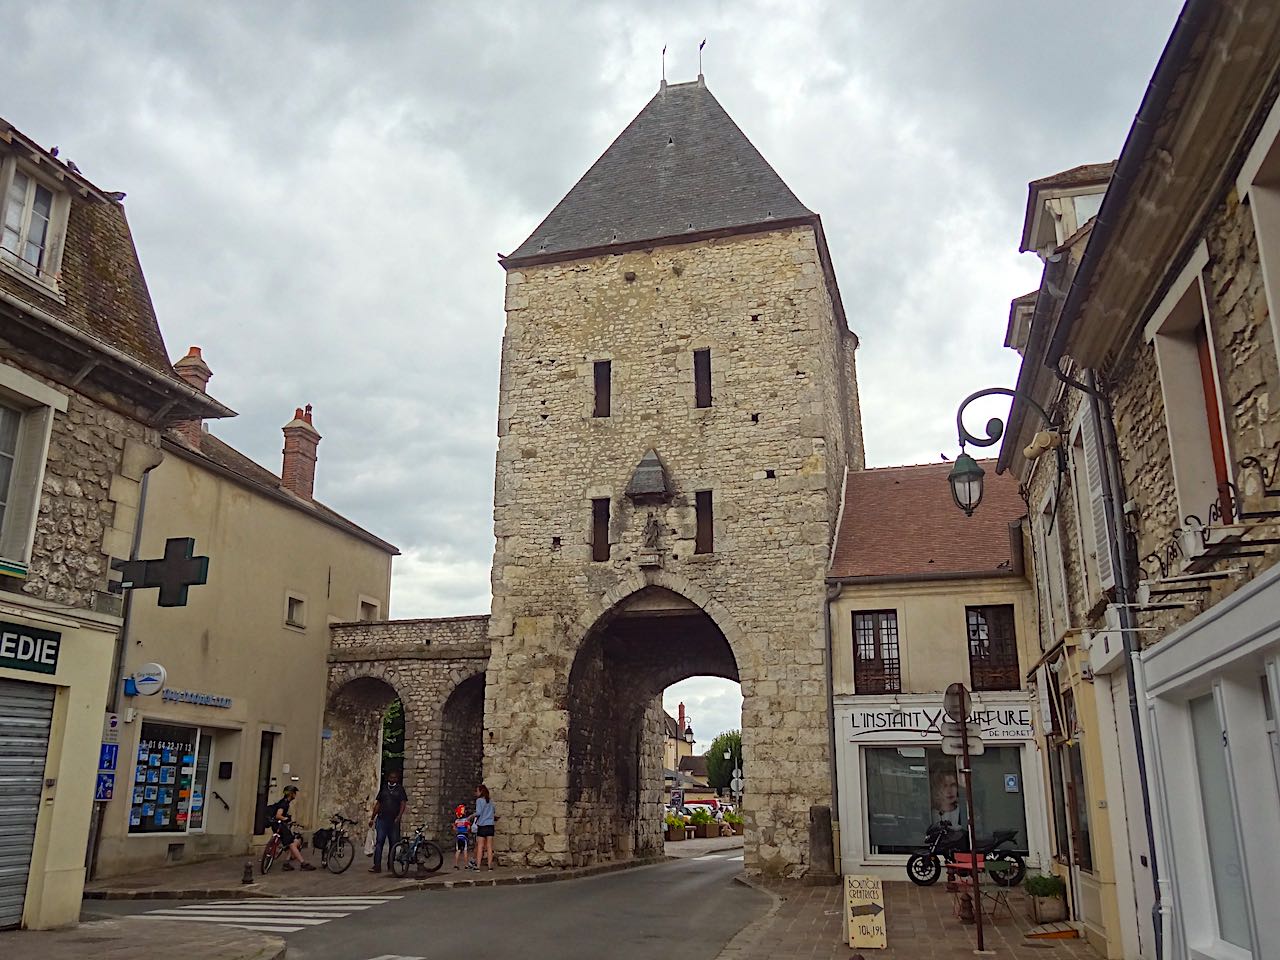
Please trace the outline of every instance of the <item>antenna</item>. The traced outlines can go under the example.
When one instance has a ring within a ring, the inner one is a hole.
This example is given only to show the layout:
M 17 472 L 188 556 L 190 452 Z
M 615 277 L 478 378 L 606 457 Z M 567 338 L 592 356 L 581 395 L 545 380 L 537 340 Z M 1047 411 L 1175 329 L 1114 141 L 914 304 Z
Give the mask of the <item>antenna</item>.
M 703 72 L 702 67 L 702 51 L 708 41 L 704 38 L 699 45 L 698 50 L 698 73 L 701 78 Z
M 664 43 L 661 54 L 661 78 L 664 85 L 666 81 L 665 72 L 665 58 L 667 50 L 667 45 Z

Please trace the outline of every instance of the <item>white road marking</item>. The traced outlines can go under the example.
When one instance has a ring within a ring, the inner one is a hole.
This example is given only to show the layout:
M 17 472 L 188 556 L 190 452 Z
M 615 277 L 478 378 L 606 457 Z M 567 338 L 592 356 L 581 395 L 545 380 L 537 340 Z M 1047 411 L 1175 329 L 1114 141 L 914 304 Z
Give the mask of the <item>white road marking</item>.
M 731 862 L 744 862 L 744 855 L 740 854 L 740 855 L 733 857 L 727 859 Z
M 162 908 L 140 915 L 142 919 L 218 923 L 265 932 L 290 933 L 320 925 L 403 897 L 394 895 L 383 897 L 328 897 L 209 901 L 176 908 Z
M 428 960 L 424 957 L 414 957 L 402 955 L 391 955 L 387 954 L 372 958 L 369 960 Z

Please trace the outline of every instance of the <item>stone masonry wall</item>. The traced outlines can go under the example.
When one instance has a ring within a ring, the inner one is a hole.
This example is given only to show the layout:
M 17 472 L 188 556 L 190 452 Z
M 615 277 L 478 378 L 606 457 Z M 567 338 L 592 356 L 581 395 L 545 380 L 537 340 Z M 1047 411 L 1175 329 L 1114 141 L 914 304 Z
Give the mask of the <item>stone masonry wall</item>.
M 744 755 L 754 774 L 746 805 L 748 869 L 794 873 L 806 865 L 808 806 L 830 801 L 823 624 L 824 578 L 840 485 L 850 455 L 861 461 L 861 438 L 838 382 L 848 365 L 819 268 L 815 234 L 803 228 L 544 266 L 509 273 L 500 389 L 490 663 L 486 707 L 486 774 L 502 816 L 516 804 L 536 812 L 498 835 L 498 850 L 530 863 L 568 863 L 570 840 L 553 829 L 566 814 L 568 775 L 566 690 L 577 648 L 601 614 L 633 592 L 658 582 L 695 603 L 713 617 L 733 649 L 742 686 Z M 667 505 L 634 508 L 623 494 L 635 466 L 650 447 L 663 458 L 675 495 Z M 714 491 L 715 551 L 695 555 L 694 491 Z M 610 561 L 591 562 L 591 500 L 610 497 Z M 591 417 L 593 361 L 612 360 L 612 416 Z M 711 347 L 713 407 L 699 410 L 694 404 L 693 350 Z M 657 523 L 657 548 L 642 543 L 650 513 Z M 857 450 L 844 451 L 846 429 Z

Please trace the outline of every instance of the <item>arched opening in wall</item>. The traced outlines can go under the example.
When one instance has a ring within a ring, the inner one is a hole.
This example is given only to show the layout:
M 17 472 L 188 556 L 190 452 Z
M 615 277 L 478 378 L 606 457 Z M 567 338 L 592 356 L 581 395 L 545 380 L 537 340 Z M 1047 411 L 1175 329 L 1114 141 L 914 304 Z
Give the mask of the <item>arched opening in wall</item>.
M 742 696 L 739 683 L 719 677 L 697 676 L 675 683 L 663 692 L 664 753 L 663 758 L 664 800 L 670 812 L 679 814 L 682 807 L 706 805 L 718 810 L 738 835 L 743 832 L 740 813 L 745 785 L 741 736 Z
M 570 671 L 566 700 L 568 715 L 568 805 L 566 831 L 572 865 L 662 854 L 664 802 L 663 759 L 665 726 L 662 693 L 675 682 L 702 675 L 738 681 L 738 666 L 731 647 L 718 626 L 700 607 L 674 592 L 655 586 L 636 592 L 606 614 L 585 636 Z
M 389 771 L 395 770 L 403 773 L 405 769 L 405 715 L 403 702 L 397 697 L 386 707 L 383 716 L 381 760 L 381 775 L 384 779 Z
M 441 786 L 438 811 L 440 828 L 437 832 L 443 837 L 454 819 L 454 808 L 461 803 L 472 809 L 475 796 L 474 787 L 482 782 L 485 675 L 481 673 L 460 682 L 444 703 L 441 713 L 442 747 L 441 770 Z
M 321 784 L 318 817 L 325 822 L 335 811 L 359 822 L 367 820 L 369 808 L 378 789 L 386 760 L 386 748 L 398 755 L 395 760 L 396 769 L 405 768 L 412 750 L 412 724 L 394 687 L 382 679 L 366 676 L 354 678 L 340 685 L 331 694 L 326 705 L 321 762 Z M 393 726 L 401 732 L 399 745 L 384 741 L 390 709 L 393 704 L 402 704 Z

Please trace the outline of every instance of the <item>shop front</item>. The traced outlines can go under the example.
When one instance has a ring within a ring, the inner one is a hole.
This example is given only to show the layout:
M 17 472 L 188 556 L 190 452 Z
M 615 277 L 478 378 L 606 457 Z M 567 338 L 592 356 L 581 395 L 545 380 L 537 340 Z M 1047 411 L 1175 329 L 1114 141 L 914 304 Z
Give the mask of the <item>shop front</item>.
M 967 805 L 959 760 L 941 750 L 942 694 L 847 697 L 836 699 L 842 871 L 869 872 L 900 879 L 907 856 L 922 846 L 928 826 L 942 819 L 963 828 L 973 816 L 979 835 L 1005 829 L 1016 831 L 1015 846 L 1034 867 L 1042 861 L 1047 844 L 1040 771 L 1032 727 L 1032 707 L 1025 692 L 975 694 L 971 724 L 982 733 L 984 752 L 971 758 L 974 812 Z

